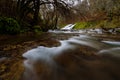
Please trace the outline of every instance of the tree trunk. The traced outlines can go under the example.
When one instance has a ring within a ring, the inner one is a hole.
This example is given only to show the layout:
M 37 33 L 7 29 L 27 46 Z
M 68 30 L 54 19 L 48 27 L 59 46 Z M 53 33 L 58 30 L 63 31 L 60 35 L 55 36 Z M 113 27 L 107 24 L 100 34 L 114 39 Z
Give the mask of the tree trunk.
M 39 12 L 40 6 L 40 0 L 34 0 L 34 10 L 35 8 L 33 20 L 33 25 L 37 25 L 38 23 Z

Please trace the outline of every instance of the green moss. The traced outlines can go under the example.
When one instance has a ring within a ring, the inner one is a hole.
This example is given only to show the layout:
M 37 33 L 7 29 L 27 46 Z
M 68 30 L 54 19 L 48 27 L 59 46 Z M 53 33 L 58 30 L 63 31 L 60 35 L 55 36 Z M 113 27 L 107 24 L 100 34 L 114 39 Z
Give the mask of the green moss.
M 77 22 L 74 27 L 74 29 L 83 29 L 90 28 L 94 28 L 97 23 L 98 22 L 91 21 L 87 21 L 89 22 Z
M 77 22 L 74 27 L 74 29 L 82 29 L 86 28 L 86 22 Z
M 109 28 L 113 28 L 120 27 L 120 23 L 118 19 L 116 18 L 111 19 L 113 20 L 107 20 L 95 21 L 91 21 L 81 22 L 77 22 L 74 28 L 75 29 L 80 29 L 93 28 L 107 28 L 105 29 Z
M 99 22 L 96 26 L 98 27 L 96 28 L 115 28 L 120 26 L 119 20 L 115 19 L 114 19 L 110 21 L 108 20 L 103 20 Z

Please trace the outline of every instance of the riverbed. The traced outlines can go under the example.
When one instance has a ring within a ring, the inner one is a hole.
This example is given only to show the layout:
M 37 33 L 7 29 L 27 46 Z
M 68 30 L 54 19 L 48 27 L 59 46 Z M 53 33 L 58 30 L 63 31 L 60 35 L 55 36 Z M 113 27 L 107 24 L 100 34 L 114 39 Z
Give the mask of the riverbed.
M 0 41 L 0 80 L 119 80 L 120 78 L 120 69 L 119 71 L 120 63 L 120 38 L 118 35 L 114 34 L 90 34 L 70 33 L 43 33 L 39 35 L 30 34 L 17 36 L 11 36 L 3 38 Z

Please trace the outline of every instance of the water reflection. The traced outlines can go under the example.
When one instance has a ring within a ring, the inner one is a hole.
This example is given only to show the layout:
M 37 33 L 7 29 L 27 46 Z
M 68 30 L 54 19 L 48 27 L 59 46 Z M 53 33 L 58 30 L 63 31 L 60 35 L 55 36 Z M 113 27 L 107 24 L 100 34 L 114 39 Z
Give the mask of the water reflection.
M 97 38 L 85 35 L 80 35 L 80 36 L 69 38 L 71 39 L 60 41 L 61 45 L 57 47 L 51 47 L 38 46 L 38 47 L 28 51 L 22 55 L 27 59 L 24 61 L 25 71 L 23 75 L 23 79 L 21 80 L 104 80 L 111 80 L 116 79 L 114 78 L 120 79 L 120 71 L 118 70 L 120 66 L 118 63 L 116 67 L 115 65 L 116 65 L 113 61 L 109 62 L 106 61 L 105 64 L 103 59 L 96 56 L 99 54 L 114 54 L 117 56 L 118 56 L 120 51 L 120 47 L 110 46 L 111 42 L 103 41 L 101 41 Z M 105 67 L 109 67 L 107 72 L 106 73 L 106 69 L 103 68 Z M 111 71 L 110 69 L 114 70 L 114 72 L 109 72 L 110 71 Z M 120 42 L 114 42 L 114 45 L 117 45 L 115 44 Z M 112 75 L 114 74 L 117 76 L 109 76 Z M 93 51 L 91 50 L 92 48 L 93 50 Z M 99 53 L 98 54 L 94 54 L 97 53 Z M 120 62 L 119 60 L 118 62 Z M 93 74 L 90 74 L 91 73 Z

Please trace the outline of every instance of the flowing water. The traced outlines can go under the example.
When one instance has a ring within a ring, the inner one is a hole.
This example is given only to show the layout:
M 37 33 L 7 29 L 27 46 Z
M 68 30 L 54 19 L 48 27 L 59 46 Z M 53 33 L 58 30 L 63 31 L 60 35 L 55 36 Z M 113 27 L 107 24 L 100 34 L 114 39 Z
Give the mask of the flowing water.
M 98 38 L 86 35 L 80 35 L 78 36 L 74 36 L 66 40 L 59 40 L 60 44 L 61 45 L 56 47 L 52 47 L 38 46 L 38 47 L 28 51 L 27 52 L 23 54 L 23 57 L 27 59 L 24 62 L 25 71 L 22 77 L 22 80 L 120 80 L 120 42 L 118 41 L 107 41 L 101 40 Z
M 67 25 L 60 30 L 70 30 L 76 25 L 74 24 L 69 24 Z

